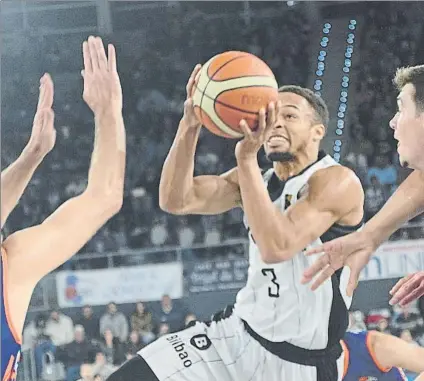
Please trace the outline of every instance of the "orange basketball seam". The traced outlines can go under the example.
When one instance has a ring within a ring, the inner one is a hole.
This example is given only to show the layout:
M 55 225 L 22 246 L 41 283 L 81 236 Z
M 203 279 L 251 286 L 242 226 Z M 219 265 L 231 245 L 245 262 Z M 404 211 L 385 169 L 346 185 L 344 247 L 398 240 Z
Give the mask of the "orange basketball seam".
M 216 82 L 222 82 L 231 80 L 244 78 L 251 77 L 260 77 L 273 78 L 265 75 L 243 75 L 241 76 L 235 77 L 231 77 L 231 79 L 212 79 Z M 268 86 L 264 85 L 264 87 L 271 87 L 273 86 Z M 209 85 L 209 82 L 208 83 Z
M 202 108 L 203 96 L 204 98 L 205 94 L 207 88 L 209 84 L 213 79 L 214 76 L 224 67 L 228 64 L 236 60 L 244 57 L 248 55 L 249 54 L 243 54 L 243 55 L 235 57 L 231 59 L 223 64 L 216 70 L 215 71 L 208 80 L 208 82 L 206 83 L 204 91 L 203 91 L 200 103 L 200 108 Z M 205 74 L 209 77 L 207 72 L 207 70 Z M 242 53 L 241 51 L 240 53 Z
M 213 101 L 215 103 L 213 104 L 218 103 L 223 106 L 242 112 L 254 115 L 258 115 L 258 112 L 254 112 L 238 108 L 234 106 L 228 104 L 217 99 L 220 95 L 226 92 L 234 90 L 235 89 L 228 89 L 218 93 L 215 99 L 209 96 L 205 93 L 204 92 L 204 96 Z M 239 88 L 241 89 L 245 89 L 255 87 L 261 87 L 273 89 L 273 87 L 272 86 L 260 85 L 252 85 L 250 86 L 244 86 Z

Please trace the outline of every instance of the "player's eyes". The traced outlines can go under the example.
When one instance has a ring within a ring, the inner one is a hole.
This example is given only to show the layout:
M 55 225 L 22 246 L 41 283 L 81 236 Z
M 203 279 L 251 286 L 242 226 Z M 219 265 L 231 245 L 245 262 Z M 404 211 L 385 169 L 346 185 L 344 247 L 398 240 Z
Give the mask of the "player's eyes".
M 287 114 L 286 113 L 285 118 L 290 120 L 291 119 L 296 119 L 297 117 L 297 115 L 293 114 Z

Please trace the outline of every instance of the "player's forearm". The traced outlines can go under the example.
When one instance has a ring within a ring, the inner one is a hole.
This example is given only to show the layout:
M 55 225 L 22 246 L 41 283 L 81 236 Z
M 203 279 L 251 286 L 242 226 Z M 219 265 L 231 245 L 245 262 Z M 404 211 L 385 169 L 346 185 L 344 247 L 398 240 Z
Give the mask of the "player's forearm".
M 3 226 L 11 212 L 12 212 L 24 192 L 34 173 L 37 168 L 44 158 L 37 153 L 28 148 L 25 148 L 17 160 L 14 162 L 1 173 L 1 226 Z
M 194 169 L 194 158 L 201 127 L 195 128 L 186 128 L 183 124 L 185 120 L 181 120 L 176 136 L 163 166 L 160 182 L 159 191 L 159 202 L 162 209 L 170 212 L 178 210 L 184 207 L 188 196 L 193 189 Z
M 87 189 L 100 197 L 104 196 L 108 199 L 114 197 L 122 199 L 123 195 L 125 169 L 126 151 L 126 136 L 124 123 L 122 113 L 117 110 L 109 110 L 109 111 L 95 115 L 95 140 L 88 177 L 88 184 Z
M 262 177 L 256 158 L 238 161 L 238 174 L 243 207 L 246 216 L 250 231 L 261 253 L 262 260 L 267 263 L 277 263 L 289 259 L 287 251 L 289 230 L 281 229 L 286 217 L 279 211 L 270 198 Z
M 424 211 L 424 173 L 420 171 L 415 170 L 399 187 L 378 213 L 369 221 L 365 225 L 363 231 L 366 235 L 370 237 L 376 247 L 389 238 L 399 227 L 412 218 L 420 214 Z

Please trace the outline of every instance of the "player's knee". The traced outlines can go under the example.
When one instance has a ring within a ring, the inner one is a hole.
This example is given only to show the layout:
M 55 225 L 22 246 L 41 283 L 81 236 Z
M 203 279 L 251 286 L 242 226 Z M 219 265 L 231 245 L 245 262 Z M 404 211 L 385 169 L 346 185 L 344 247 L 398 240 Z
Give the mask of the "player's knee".
M 159 381 L 149 366 L 144 359 L 140 356 L 136 355 L 135 357 L 125 363 L 118 369 L 108 377 L 106 381 L 131 381 L 135 380 L 140 381 Z

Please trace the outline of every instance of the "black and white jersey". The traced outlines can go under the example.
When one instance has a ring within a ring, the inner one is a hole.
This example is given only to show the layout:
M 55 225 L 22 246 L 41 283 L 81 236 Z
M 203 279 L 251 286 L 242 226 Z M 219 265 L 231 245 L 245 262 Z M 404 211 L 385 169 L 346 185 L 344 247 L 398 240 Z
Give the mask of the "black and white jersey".
M 335 342 L 339 340 L 338 336 L 343 335 L 348 316 L 347 310 L 350 306 L 352 300 L 345 294 L 350 272 L 348 268 L 339 271 L 314 292 L 310 290 L 310 285 L 301 285 L 301 279 L 304 271 L 316 260 L 317 256 L 307 257 L 300 251 L 290 260 L 275 264 L 267 264 L 263 262 L 258 248 L 250 232 L 249 263 L 248 278 L 246 286 L 240 290 L 237 296 L 234 313 L 243 320 L 259 335 L 272 342 L 286 342 L 305 349 L 321 349 L 326 347 L 329 342 Z M 263 177 L 273 202 L 283 213 L 291 205 L 295 204 L 306 188 L 309 179 L 316 171 L 339 164 L 321 151 L 318 160 L 297 175 L 282 182 L 271 169 L 264 173 Z M 306 249 L 319 245 L 324 242 L 360 229 L 361 225 L 348 227 L 334 224 L 325 234 L 309 244 Z M 248 230 L 248 223 L 245 217 L 244 222 Z

